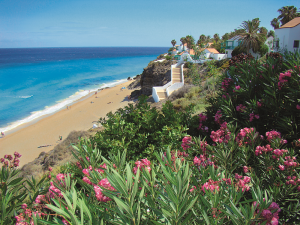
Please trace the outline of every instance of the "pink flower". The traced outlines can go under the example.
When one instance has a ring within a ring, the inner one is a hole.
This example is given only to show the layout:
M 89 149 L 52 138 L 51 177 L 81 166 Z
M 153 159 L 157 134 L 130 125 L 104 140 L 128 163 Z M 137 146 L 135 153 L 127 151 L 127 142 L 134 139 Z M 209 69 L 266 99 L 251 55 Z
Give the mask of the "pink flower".
M 249 183 L 251 180 L 252 179 L 248 176 L 244 176 L 244 181 L 247 183 Z
M 82 180 L 86 183 L 92 185 L 92 183 L 89 179 L 88 177 L 83 177 L 83 179 Z
M 241 87 L 239 85 L 234 87 L 236 88 L 234 89 L 239 90 Z
M 296 107 L 299 111 L 300 109 L 300 105 L 297 105 Z
M 279 165 L 279 169 L 283 171 L 285 168 L 283 165 Z
M 146 166 L 150 166 L 151 162 L 146 158 L 141 160 L 145 167 Z
M 35 200 L 35 203 L 39 204 L 43 202 L 42 201 L 45 199 L 45 196 L 43 195 L 38 195 Z
M 243 167 L 244 173 L 248 173 L 248 167 L 246 166 Z
M 221 110 L 218 110 L 215 115 L 215 117 L 214 115 L 215 121 L 217 124 L 221 124 L 221 116 L 222 118 Z
M 112 200 L 108 197 L 104 195 L 103 196 L 102 190 L 99 186 L 95 185 L 94 188 L 95 194 L 98 201 L 105 202 L 111 201 Z
M 196 186 L 194 186 L 188 191 L 193 192 L 196 188 Z
M 56 179 L 59 180 L 59 181 L 64 179 L 65 178 L 64 174 L 59 173 L 58 175 L 57 173 Z
M 191 136 L 187 136 L 182 139 L 182 144 L 181 145 L 184 150 L 186 150 L 191 147 L 191 144 L 195 143 L 193 142 L 192 141 L 192 137 Z
M 82 172 L 87 176 L 89 176 L 89 170 L 87 169 L 83 169 Z
M 261 104 L 258 100 L 257 103 L 257 107 L 261 107 L 262 106 L 262 102 Z
M 20 158 L 22 155 L 20 153 L 16 152 L 14 152 L 15 159 L 16 158 Z
M 21 205 L 21 207 L 23 210 L 27 208 L 27 204 L 25 203 Z

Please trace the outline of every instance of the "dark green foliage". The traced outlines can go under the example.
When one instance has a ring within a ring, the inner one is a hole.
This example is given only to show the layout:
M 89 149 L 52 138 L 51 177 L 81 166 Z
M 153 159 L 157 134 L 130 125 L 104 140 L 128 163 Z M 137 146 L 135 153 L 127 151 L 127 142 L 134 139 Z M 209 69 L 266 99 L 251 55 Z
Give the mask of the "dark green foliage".
M 167 102 L 163 107 L 161 112 L 156 109 L 149 106 L 146 101 L 146 97 L 142 96 L 136 106 L 131 104 L 124 108 L 119 109 L 116 113 L 110 113 L 107 115 L 107 119 L 101 117 L 100 122 L 105 129 L 105 130 L 96 134 L 92 139 L 93 145 L 96 145 L 102 152 L 103 156 L 108 156 L 108 152 L 115 154 L 120 150 L 121 151 L 127 149 L 128 154 L 126 159 L 135 159 L 148 157 L 148 159 L 153 158 L 154 149 L 160 149 L 171 142 L 174 147 L 178 147 L 186 133 L 187 128 L 186 127 L 190 125 L 190 116 L 191 108 L 183 112 L 177 112 L 173 107 L 171 103 Z
M 259 56 L 263 56 L 268 52 L 269 48 L 268 45 L 267 45 L 263 43 L 262 43 L 259 48 L 258 53 L 261 55 Z
M 254 58 L 251 54 L 246 54 L 242 53 L 238 55 L 231 58 L 230 62 L 229 60 L 229 65 L 233 67 L 236 67 L 237 69 L 237 65 L 243 63 L 241 62 L 245 62 Z
M 165 55 L 165 59 L 168 60 L 172 60 L 172 56 L 171 55 L 167 55 L 166 57 Z
M 246 54 L 247 51 L 246 48 L 240 45 L 236 47 L 235 47 L 231 54 L 233 58 L 234 57 L 238 55 L 244 53 L 242 54 Z

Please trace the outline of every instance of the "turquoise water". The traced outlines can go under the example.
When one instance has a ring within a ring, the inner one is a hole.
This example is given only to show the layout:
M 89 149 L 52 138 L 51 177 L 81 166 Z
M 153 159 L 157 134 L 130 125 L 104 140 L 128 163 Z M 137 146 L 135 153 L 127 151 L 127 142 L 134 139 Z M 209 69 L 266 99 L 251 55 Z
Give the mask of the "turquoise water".
M 130 77 L 140 74 L 150 61 L 155 59 L 158 55 L 166 52 L 168 48 L 133 48 L 62 48 L 18 49 L 0 49 L 0 130 L 5 132 L 19 125 L 30 121 L 47 114 L 52 113 L 69 105 L 73 102 L 86 95 L 91 91 L 106 86 L 111 86 Z

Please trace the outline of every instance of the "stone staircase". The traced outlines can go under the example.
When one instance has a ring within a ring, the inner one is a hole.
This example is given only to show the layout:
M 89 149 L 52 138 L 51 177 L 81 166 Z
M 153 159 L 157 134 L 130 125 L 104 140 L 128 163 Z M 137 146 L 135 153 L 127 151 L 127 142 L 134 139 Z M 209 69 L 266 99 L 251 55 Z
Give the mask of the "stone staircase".
M 172 84 L 176 83 L 180 83 L 182 82 L 181 75 L 181 69 L 180 64 L 178 67 L 172 68 Z M 157 94 L 159 98 L 159 100 L 163 100 L 163 99 L 167 98 L 167 96 L 166 89 L 162 90 L 157 91 Z

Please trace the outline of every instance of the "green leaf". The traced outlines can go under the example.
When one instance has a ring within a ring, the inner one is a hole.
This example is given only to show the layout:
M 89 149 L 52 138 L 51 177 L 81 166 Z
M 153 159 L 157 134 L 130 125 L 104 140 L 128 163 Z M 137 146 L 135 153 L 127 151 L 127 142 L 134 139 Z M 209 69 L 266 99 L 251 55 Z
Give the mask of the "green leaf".
M 119 198 L 115 197 L 114 196 L 114 200 L 120 209 L 124 210 L 128 213 L 127 214 L 123 214 L 130 219 L 133 219 L 134 217 L 132 214 L 132 213 L 129 206 L 121 200 Z

